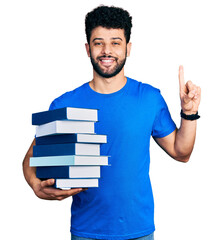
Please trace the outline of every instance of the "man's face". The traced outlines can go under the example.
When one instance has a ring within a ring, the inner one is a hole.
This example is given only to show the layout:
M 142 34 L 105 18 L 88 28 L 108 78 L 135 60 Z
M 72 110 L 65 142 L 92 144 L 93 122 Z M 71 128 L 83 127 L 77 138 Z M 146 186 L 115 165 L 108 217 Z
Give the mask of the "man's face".
M 100 76 L 106 78 L 110 78 L 117 75 L 120 71 L 124 70 L 123 68 L 127 57 L 130 53 L 131 43 L 126 44 L 126 41 L 123 29 L 109 29 L 101 27 L 96 27 L 98 28 L 93 29 L 90 40 L 90 44 L 86 44 L 87 53 L 90 58 L 95 72 Z

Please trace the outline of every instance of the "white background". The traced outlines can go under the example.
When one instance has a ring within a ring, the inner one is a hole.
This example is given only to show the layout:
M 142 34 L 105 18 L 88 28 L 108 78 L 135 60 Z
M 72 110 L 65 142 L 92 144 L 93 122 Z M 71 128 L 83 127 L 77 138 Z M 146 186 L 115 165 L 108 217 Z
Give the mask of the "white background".
M 178 75 L 178 68 L 181 63 L 185 67 L 185 80 L 191 80 L 202 88 L 202 99 L 199 112 L 202 118 L 198 121 L 197 138 L 194 151 L 188 164 L 183 164 L 170 159 L 152 140 L 151 147 L 151 176 L 154 193 L 155 205 L 156 240 L 177 240 L 198 239 L 207 240 L 212 239 L 223 240 L 222 223 L 223 210 L 222 205 L 223 200 L 222 187 L 223 181 L 222 172 L 223 160 L 221 135 L 222 135 L 222 90 L 223 43 L 222 26 L 223 18 L 221 1 L 214 0 L 210 1 L 186 0 L 128 1 L 68 0 L 64 1 L 50 0 L 39 1 L 27 0 L 14 1 L 10 0 L 2 0 L 0 4 L 0 87 L 1 120 L 0 128 L 1 150 L 1 197 L 0 212 L 1 224 L 0 239 L 43 239 L 70 239 L 70 210 L 71 198 L 63 201 L 46 201 L 38 199 L 24 180 L 22 169 L 22 161 L 35 133 L 35 127 L 31 125 L 31 113 L 47 110 L 52 100 L 67 91 L 74 89 L 92 78 L 92 70 L 90 62 L 85 52 L 84 18 L 86 13 L 102 3 L 122 7 L 129 11 L 133 17 L 132 42 L 132 51 L 125 68 L 125 75 L 160 88 L 168 105 L 173 118 L 178 126 L 180 122 L 180 109 Z

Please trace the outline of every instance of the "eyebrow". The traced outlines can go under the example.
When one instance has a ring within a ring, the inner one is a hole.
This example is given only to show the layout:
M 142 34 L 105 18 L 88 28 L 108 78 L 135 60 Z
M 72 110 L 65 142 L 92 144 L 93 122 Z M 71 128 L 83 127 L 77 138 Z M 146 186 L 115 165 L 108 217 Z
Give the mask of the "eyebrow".
M 123 41 L 122 38 L 118 37 L 115 37 L 111 39 L 114 40 L 118 39 L 122 41 Z
M 99 40 L 104 40 L 104 38 L 95 38 L 91 41 L 93 42 Z M 114 37 L 110 39 L 115 40 L 117 40 L 118 39 L 122 41 L 123 41 L 122 38 L 118 37 Z

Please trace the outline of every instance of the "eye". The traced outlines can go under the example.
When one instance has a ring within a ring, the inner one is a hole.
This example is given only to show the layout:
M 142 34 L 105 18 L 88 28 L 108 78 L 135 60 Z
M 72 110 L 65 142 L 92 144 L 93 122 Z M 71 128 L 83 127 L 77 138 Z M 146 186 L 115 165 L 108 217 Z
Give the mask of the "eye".
M 120 45 L 120 43 L 118 42 L 113 42 L 113 45 Z
M 95 46 L 99 46 L 103 44 L 100 42 L 95 42 L 94 44 Z

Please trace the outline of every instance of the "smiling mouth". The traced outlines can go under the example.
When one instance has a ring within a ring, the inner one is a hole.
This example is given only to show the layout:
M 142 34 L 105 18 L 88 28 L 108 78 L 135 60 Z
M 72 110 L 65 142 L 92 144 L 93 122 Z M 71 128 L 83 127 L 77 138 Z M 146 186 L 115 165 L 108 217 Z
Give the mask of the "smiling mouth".
M 113 64 L 114 60 L 110 59 L 100 59 L 101 66 L 102 65 L 106 67 L 109 67 Z
M 100 61 L 104 63 L 111 63 L 115 61 L 111 59 L 110 59 L 101 59 Z
M 99 59 L 100 63 L 104 66 L 109 66 L 113 64 L 116 60 L 116 58 L 112 57 L 109 56 L 109 57 L 102 56 L 104 57 L 99 57 Z

